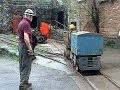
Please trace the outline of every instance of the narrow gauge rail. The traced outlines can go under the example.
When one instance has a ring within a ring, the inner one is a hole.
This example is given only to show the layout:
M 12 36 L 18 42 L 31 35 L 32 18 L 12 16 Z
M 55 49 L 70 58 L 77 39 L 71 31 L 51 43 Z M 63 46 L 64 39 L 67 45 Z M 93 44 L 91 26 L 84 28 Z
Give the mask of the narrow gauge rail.
M 117 83 L 107 75 L 103 72 L 101 71 L 100 70 L 101 75 L 102 75 L 108 80 L 112 83 L 117 87 L 120 89 L 120 84 Z
M 18 46 L 18 42 L 10 39 L 7 39 L 9 38 L 1 35 L 0 38 L 0 40 L 10 45 L 13 45 Z M 35 54 L 35 55 L 44 57 L 45 58 L 55 61 L 64 65 L 69 66 L 64 63 L 59 61 L 61 60 L 57 60 L 50 57 L 49 56 L 40 54 L 38 52 L 36 53 Z M 64 56 L 61 54 L 55 53 L 51 53 L 47 51 L 44 51 L 48 54 L 49 54 L 62 57 Z
M 9 38 L 1 35 L 0 38 L 1 41 L 6 43 L 9 44 L 13 45 L 18 46 L 18 42 L 13 40 L 7 39 Z M 101 71 L 100 70 L 101 75 L 105 78 L 115 86 L 120 89 L 120 85 L 117 83 L 111 78 L 107 75 Z M 90 78 L 86 76 L 84 76 L 80 73 L 74 69 L 76 73 L 82 77 L 91 87 L 93 90 L 98 90 L 88 79 Z M 49 57 L 45 55 L 42 55 L 38 53 L 35 53 L 36 55 L 44 57 L 52 60 L 62 64 L 69 67 L 69 68 L 74 68 L 72 67 L 71 67 L 72 65 L 71 66 L 66 64 L 62 62 L 60 62 L 60 61 Z M 48 52 L 49 54 L 58 55 L 56 54 L 55 54 Z M 16 43 L 17 43 L 17 44 L 16 45 Z M 57 48 L 57 47 L 56 46 L 56 48 Z
M 104 75 L 101 73 L 99 75 L 92 75 L 90 76 L 89 74 L 88 76 L 84 76 L 84 75 L 82 75 L 86 82 L 87 81 L 89 85 L 92 86 L 94 90 L 99 90 L 99 89 L 101 90 L 104 89 L 104 90 L 119 90 L 120 89 L 119 84 L 117 83 L 112 78 L 109 77 L 109 78 L 106 76 L 106 74 Z M 108 85 L 110 85 L 109 87 Z M 107 89 L 105 89 L 106 87 Z M 98 82 L 96 83 L 96 82 Z M 113 88 L 111 89 L 111 88 Z M 106 83 L 105 83 L 106 82 Z M 109 83 L 109 84 L 108 83 Z M 106 86 L 107 85 L 107 86 Z M 104 88 L 103 88 L 104 87 Z M 108 89 L 109 88 L 109 89 Z M 114 89 L 113 89 L 114 88 Z
M 0 34 L 1 41 L 5 42 L 9 44 L 16 45 L 17 47 L 18 43 L 19 42 L 11 39 L 8 39 L 8 37 L 1 35 Z M 44 50 L 40 50 L 47 53 L 48 54 L 56 55 L 57 56 L 64 57 L 62 53 L 61 54 L 57 53 L 52 53 Z M 52 44 L 54 45 L 53 42 Z M 61 52 L 59 49 L 58 50 Z M 37 47 L 36 49 L 38 49 Z M 7 41 L 6 42 L 6 40 L 7 40 Z M 56 48 L 57 48 L 57 47 L 56 46 Z M 16 44 L 16 43 L 17 43 L 17 44 Z

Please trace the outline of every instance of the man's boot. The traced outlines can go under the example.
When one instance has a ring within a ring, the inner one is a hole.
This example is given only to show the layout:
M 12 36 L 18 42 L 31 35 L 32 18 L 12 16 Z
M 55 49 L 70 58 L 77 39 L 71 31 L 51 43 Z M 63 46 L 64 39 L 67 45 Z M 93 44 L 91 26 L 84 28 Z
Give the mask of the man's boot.
M 19 90 L 32 90 L 32 84 L 30 83 L 26 83 L 19 85 Z
M 19 85 L 19 90 L 27 90 L 26 86 L 24 85 Z
M 27 86 L 27 90 L 32 90 L 32 83 L 26 83 Z

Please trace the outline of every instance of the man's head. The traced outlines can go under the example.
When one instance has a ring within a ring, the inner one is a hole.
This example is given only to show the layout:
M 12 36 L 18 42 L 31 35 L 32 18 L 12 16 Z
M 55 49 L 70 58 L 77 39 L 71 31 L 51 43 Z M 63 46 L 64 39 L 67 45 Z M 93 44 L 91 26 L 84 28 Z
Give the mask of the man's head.
M 34 15 L 35 15 L 33 11 L 31 9 L 27 9 L 26 11 L 25 9 L 24 16 L 24 17 L 30 19 L 28 20 L 32 21 Z

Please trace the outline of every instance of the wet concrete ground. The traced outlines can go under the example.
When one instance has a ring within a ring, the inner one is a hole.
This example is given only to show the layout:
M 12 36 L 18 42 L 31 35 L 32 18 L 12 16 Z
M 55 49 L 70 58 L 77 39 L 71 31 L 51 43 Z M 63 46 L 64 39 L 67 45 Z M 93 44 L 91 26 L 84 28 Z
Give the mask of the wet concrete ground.
M 81 77 L 76 74 L 72 74 L 73 73 L 71 69 L 71 74 L 70 73 L 68 74 L 64 71 L 63 71 L 56 69 L 47 67 L 43 65 L 41 66 L 42 65 L 33 64 L 32 67 L 32 69 L 30 77 L 30 83 L 31 81 L 33 88 L 32 86 L 33 90 L 88 90 L 89 87 L 89 90 L 92 90 L 88 84 L 81 78 L 83 77 Z M 13 61 L 2 58 L 0 60 L 1 65 L 0 66 L 0 90 L 20 90 L 18 89 L 19 83 L 19 66 L 17 61 Z M 39 58 L 38 56 L 37 58 Z

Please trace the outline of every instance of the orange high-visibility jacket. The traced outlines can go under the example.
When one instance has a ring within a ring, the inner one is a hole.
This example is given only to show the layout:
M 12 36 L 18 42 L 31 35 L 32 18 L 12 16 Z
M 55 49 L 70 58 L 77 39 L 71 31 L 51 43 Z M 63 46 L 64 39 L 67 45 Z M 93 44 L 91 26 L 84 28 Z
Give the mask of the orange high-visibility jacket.
M 41 35 L 47 35 L 48 38 L 49 32 L 49 25 L 45 22 L 41 22 L 40 27 L 40 31 Z

